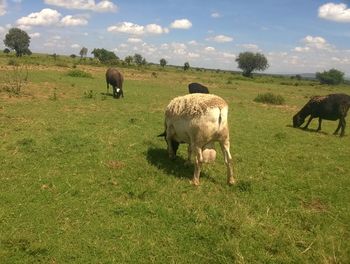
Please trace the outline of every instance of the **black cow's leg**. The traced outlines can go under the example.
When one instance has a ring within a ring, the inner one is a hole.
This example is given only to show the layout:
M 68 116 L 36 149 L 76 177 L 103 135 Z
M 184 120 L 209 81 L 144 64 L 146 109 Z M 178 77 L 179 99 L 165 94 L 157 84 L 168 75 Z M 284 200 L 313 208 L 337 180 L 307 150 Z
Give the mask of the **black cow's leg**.
M 107 96 L 109 92 L 109 83 L 107 81 Z
M 343 117 L 339 120 L 342 120 L 342 124 L 340 136 L 343 137 L 345 133 L 345 129 L 346 125 L 345 117 Z
M 337 135 L 339 130 L 342 126 L 342 118 L 340 118 L 339 121 L 338 126 L 334 132 L 334 133 L 332 134 Z
M 319 121 L 317 131 L 320 131 L 321 129 L 322 118 L 320 117 L 319 116 Z
M 117 95 L 116 88 L 117 87 L 113 86 L 113 96 L 115 99 Z
M 308 125 L 309 125 L 313 118 L 311 115 L 307 123 L 303 128 L 303 129 L 307 129 Z

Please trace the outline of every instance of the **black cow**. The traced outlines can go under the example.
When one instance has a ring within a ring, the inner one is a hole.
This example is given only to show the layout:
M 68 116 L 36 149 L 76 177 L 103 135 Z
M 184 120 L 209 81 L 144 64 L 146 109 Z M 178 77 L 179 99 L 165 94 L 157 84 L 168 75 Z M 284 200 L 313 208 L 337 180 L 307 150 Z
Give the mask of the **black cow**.
M 197 83 L 190 83 L 188 86 L 189 92 L 190 94 L 195 93 L 202 93 L 209 94 L 209 91 L 207 87 L 202 85 L 203 84 Z
M 312 119 L 318 117 L 319 119 L 319 123 L 317 131 L 321 131 L 321 125 L 322 119 L 331 120 L 335 120 L 339 119 L 339 124 L 337 128 L 334 133 L 336 135 L 341 127 L 340 136 L 344 136 L 346 123 L 345 118 L 349 109 L 350 105 L 350 96 L 346 94 L 331 94 L 324 96 L 315 96 L 311 98 L 308 102 L 297 114 L 293 116 L 293 127 L 300 127 L 304 122 L 306 117 L 310 115 L 310 117 L 307 123 L 302 129 L 306 129 L 310 123 Z
M 124 97 L 123 92 L 123 76 L 117 69 L 113 68 L 109 68 L 106 72 L 107 93 L 108 95 L 109 89 L 109 84 L 111 84 L 113 88 L 113 97 L 118 99 L 120 96 Z

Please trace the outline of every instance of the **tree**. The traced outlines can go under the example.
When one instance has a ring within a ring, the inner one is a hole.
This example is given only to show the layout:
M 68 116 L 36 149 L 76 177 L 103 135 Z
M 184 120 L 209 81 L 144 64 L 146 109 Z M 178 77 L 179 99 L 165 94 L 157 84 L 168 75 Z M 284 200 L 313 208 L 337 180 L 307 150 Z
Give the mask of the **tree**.
M 248 77 L 252 77 L 252 72 L 255 71 L 263 71 L 269 67 L 268 61 L 264 55 L 260 53 L 245 52 L 239 54 L 238 58 L 236 58 L 236 62 L 238 62 L 238 68 L 242 69 L 243 71 L 243 76 Z
M 125 62 L 129 67 L 133 62 L 133 57 L 129 55 L 130 56 L 125 57 L 124 62 L 125 60 Z
M 81 60 L 82 58 L 87 56 L 88 49 L 85 47 L 83 47 L 80 51 L 79 53 L 81 57 Z
M 321 84 L 337 85 L 344 82 L 344 73 L 340 71 L 333 68 L 334 69 L 332 69 L 328 71 L 324 71 L 323 73 L 317 72 L 316 75 L 316 79 L 320 81 Z
M 4 40 L 4 44 L 11 49 L 14 49 L 16 52 L 16 56 L 19 57 L 26 54 L 30 55 L 31 51 L 29 50 L 30 38 L 28 34 L 24 31 L 18 28 L 11 28 L 7 34 L 6 35 Z
M 184 68 L 184 71 L 188 70 L 190 67 L 189 62 L 185 62 L 184 65 L 183 70 Z
M 117 64 L 119 60 L 119 59 L 114 52 L 108 51 L 102 48 L 103 49 L 95 49 L 91 52 L 94 56 L 96 58 L 102 63 L 107 64 Z
M 139 54 L 135 54 L 133 58 L 133 59 L 135 63 L 135 64 L 139 66 L 143 64 L 143 59 L 142 55 Z
M 167 62 L 163 57 L 161 60 L 160 58 L 160 63 L 161 67 L 165 68 L 164 67 L 166 66 Z
M 6 48 L 2 51 L 6 54 L 9 54 L 10 53 L 10 49 Z

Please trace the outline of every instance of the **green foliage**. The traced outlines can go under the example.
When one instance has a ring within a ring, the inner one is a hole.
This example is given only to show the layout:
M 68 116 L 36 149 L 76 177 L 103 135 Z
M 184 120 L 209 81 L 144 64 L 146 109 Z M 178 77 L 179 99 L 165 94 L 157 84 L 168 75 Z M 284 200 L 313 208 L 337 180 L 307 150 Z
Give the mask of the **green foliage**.
M 80 50 L 79 54 L 81 58 L 81 59 L 87 56 L 88 49 L 85 47 L 84 47 Z
M 119 63 L 119 59 L 114 52 L 112 52 L 102 48 L 103 49 L 95 49 L 91 52 L 94 56 L 96 58 L 102 63 L 105 64 L 113 64 L 117 65 Z
M 73 77 L 88 78 L 92 78 L 92 74 L 78 69 L 72 69 L 74 70 L 70 70 L 67 74 L 68 76 Z
M 9 54 L 10 53 L 10 49 L 6 48 L 2 51 L 6 54 Z
M 269 67 L 268 61 L 264 55 L 260 53 L 245 52 L 239 54 L 238 58 L 236 58 L 236 62 L 238 63 L 238 68 L 242 69 L 243 71 L 243 76 L 247 77 L 251 77 L 253 71 L 263 71 Z
M 161 60 L 160 58 L 160 66 L 164 68 L 166 66 L 167 62 L 163 57 Z
M 285 99 L 280 95 L 276 95 L 270 92 L 266 92 L 268 93 L 258 94 L 258 96 L 253 100 L 256 102 L 264 103 L 268 104 L 281 105 L 285 103 Z
M 138 66 L 145 66 L 147 63 L 146 59 L 139 54 L 135 54 L 133 57 L 133 62 Z
M 320 81 L 321 84 L 336 85 L 340 84 L 344 82 L 344 73 L 340 71 L 335 69 L 332 69 L 328 71 L 324 71 L 323 73 L 319 72 L 316 73 L 316 79 Z
M 133 64 L 133 56 L 128 55 L 130 56 L 125 57 L 125 60 L 124 58 L 125 63 L 129 66 Z
M 183 68 L 184 72 L 185 71 L 189 70 L 190 66 L 189 62 L 185 62 Z
M 19 56 L 26 55 L 31 55 L 31 51 L 29 49 L 30 42 L 30 38 L 28 34 L 24 31 L 18 28 L 11 28 L 7 34 L 5 36 L 4 44 L 11 49 L 14 49 L 16 52 L 16 56 L 21 57 Z

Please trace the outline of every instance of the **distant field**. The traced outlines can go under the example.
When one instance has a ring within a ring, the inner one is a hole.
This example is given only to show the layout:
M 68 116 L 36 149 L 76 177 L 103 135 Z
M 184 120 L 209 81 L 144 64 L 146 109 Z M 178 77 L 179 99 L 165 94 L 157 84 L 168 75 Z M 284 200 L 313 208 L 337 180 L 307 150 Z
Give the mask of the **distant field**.
M 28 77 L 18 96 L 2 89 L 14 76 L 13 67 L 7 62 L 12 58 L 1 55 L 0 60 L 0 175 L 0 263 L 276 263 L 350 263 L 350 128 L 348 124 L 345 138 L 340 138 L 332 135 L 338 123 L 324 120 L 322 132 L 316 134 L 317 120 L 312 122 L 308 131 L 291 128 L 291 117 L 305 104 L 310 96 L 339 92 L 350 93 L 350 86 L 320 86 L 316 82 L 264 76 L 248 80 L 232 73 L 193 70 L 186 72 L 173 68 L 160 69 L 155 66 L 146 69 L 120 68 L 125 77 L 124 99 L 116 100 L 106 93 L 104 77 L 106 67 L 79 64 L 79 59 L 42 57 L 24 58 L 28 71 Z M 185 167 L 186 147 L 181 145 L 179 156 L 174 162 L 168 159 L 164 140 L 156 137 L 163 129 L 164 108 L 173 97 L 187 93 L 187 84 L 196 81 L 207 85 L 211 91 L 228 101 L 231 144 L 237 182 L 235 186 L 226 186 L 226 170 L 220 150 L 215 165 L 205 165 L 201 177 L 201 186 L 193 187 L 189 182 L 193 174 L 193 165 Z M 253 102 L 257 94 L 269 92 L 285 97 L 285 105 L 274 106 Z M 92 78 L 71 77 L 66 74 L 73 69 L 79 69 L 91 74 Z

